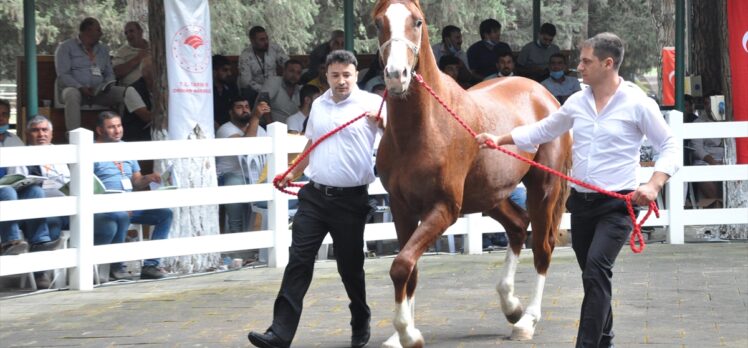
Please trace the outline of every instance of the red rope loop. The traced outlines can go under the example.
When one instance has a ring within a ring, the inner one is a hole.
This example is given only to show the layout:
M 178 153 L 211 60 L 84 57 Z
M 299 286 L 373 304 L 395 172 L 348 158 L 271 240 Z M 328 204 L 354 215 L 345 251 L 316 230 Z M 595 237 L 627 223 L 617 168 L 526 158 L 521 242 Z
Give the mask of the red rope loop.
M 635 253 L 641 253 L 645 247 L 645 242 L 641 232 L 641 228 L 653 211 L 659 219 L 659 211 L 655 202 L 650 202 L 647 212 L 640 222 L 637 222 L 632 202 L 633 192 L 623 195 L 616 192 L 609 191 L 594 185 L 580 181 L 554 169 L 521 156 L 497 145 L 488 139 L 485 144 L 489 147 L 500 151 L 523 162 L 583 187 L 609 196 L 615 198 L 625 200 L 628 212 L 634 226 L 630 241 L 631 250 Z M 476 137 L 477 133 L 439 97 L 423 78 L 420 74 L 414 73 L 415 78 L 435 99 L 472 137 Z
M 314 148 L 315 148 L 323 141 L 347 127 L 362 118 L 366 117 L 368 112 L 364 112 L 358 116 L 339 126 L 324 135 L 318 139 L 296 159 L 296 160 L 285 172 L 274 177 L 273 184 L 278 190 L 287 194 L 296 196 L 299 193 L 292 191 L 280 186 L 280 182 L 308 156 Z M 381 114 L 385 100 L 386 100 L 387 93 L 386 90 L 383 97 L 375 120 L 379 123 L 382 119 Z M 302 183 L 288 182 L 287 186 L 300 188 L 305 185 Z

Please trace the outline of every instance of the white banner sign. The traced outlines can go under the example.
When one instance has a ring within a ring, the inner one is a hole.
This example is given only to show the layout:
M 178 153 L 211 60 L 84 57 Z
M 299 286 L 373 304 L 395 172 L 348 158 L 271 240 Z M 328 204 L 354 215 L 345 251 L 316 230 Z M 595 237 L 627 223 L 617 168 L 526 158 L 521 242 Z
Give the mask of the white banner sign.
M 165 42 L 168 71 L 169 97 L 169 138 L 175 140 L 187 139 L 189 135 L 195 132 L 198 125 L 203 138 L 214 138 L 212 85 L 211 50 L 209 0 L 165 0 L 165 6 Z

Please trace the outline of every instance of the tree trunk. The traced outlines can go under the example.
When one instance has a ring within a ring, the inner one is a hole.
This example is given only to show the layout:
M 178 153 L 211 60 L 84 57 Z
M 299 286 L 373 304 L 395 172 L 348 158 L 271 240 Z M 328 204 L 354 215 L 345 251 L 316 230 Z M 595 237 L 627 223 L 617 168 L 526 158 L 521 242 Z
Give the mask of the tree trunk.
M 152 95 L 154 101 L 153 140 L 168 140 L 167 132 L 168 112 L 168 85 L 165 49 L 165 18 L 163 1 L 149 1 L 149 20 L 151 49 L 153 58 L 154 88 Z M 218 207 L 214 205 L 207 206 L 196 206 L 175 208 L 172 226 L 169 237 L 178 238 L 219 234 Z M 188 158 L 156 161 L 155 169 L 161 173 L 167 165 L 172 163 L 181 188 L 210 187 L 216 187 L 217 183 L 214 157 L 204 158 L 192 157 Z M 216 268 L 220 263 L 220 253 L 215 253 L 206 254 L 188 255 L 163 259 L 161 264 L 172 272 L 186 273 L 207 271 Z M 201 139 L 205 138 L 204 134 L 198 127 L 188 139 Z
M 722 85 L 722 89 L 725 99 L 726 110 L 725 119 L 729 121 L 734 120 L 732 107 L 733 103 L 731 80 L 731 67 L 729 57 L 727 18 L 727 5 L 725 0 L 719 0 L 715 2 L 719 16 L 719 26 L 717 29 L 720 34 L 719 37 L 723 39 L 720 54 L 723 74 L 721 78 Z M 725 205 L 728 208 L 748 207 L 748 180 L 730 181 L 726 182 L 724 187 L 726 200 Z M 748 239 L 748 225 L 743 224 L 741 225 L 726 225 L 726 237 L 729 239 Z M 727 164 L 736 164 L 736 145 L 734 139 L 728 139 L 726 147 L 727 147 L 725 156 Z
M 702 92 L 706 95 L 723 93 L 723 87 L 722 83 L 724 67 L 723 59 L 715 56 L 726 49 L 726 33 L 721 28 L 727 17 L 724 12 L 726 7 L 725 0 L 692 0 L 692 21 L 689 29 L 692 35 L 691 57 L 693 70 L 693 74 L 701 76 L 702 84 Z

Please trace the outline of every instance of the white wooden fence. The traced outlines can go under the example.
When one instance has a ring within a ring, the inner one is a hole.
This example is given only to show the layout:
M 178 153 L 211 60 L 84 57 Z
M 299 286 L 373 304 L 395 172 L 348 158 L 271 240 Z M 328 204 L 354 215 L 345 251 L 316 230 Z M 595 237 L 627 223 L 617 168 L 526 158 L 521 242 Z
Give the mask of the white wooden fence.
M 93 265 L 151 258 L 263 248 L 269 248 L 269 267 L 283 267 L 287 264 L 289 240 L 287 201 L 294 198 L 274 189 L 271 184 L 198 188 L 181 188 L 177 190 L 136 192 L 112 195 L 93 195 L 93 162 L 130 159 L 138 160 L 259 154 L 269 153 L 269 173 L 282 173 L 287 167 L 288 154 L 301 152 L 306 142 L 306 138 L 287 135 L 284 124 L 270 124 L 269 137 L 182 141 L 164 141 L 121 143 L 93 143 L 93 132 L 80 128 L 70 133 L 70 145 L 0 148 L 0 167 L 69 163 L 72 171 L 71 196 L 6 202 L 0 202 L 0 221 L 4 221 L 53 216 L 71 216 L 71 240 L 68 249 L 0 257 L 0 276 L 69 267 L 71 289 L 88 290 L 93 288 Z M 93 213 L 257 201 L 270 201 L 268 230 L 227 234 L 219 234 L 217 230 L 204 236 L 93 246 Z M 669 226 L 668 241 L 673 244 L 684 244 L 684 226 L 712 224 L 748 224 L 748 208 L 693 210 L 684 211 L 684 182 L 748 180 L 748 165 L 726 165 L 717 167 L 701 166 L 683 168 L 669 181 L 666 200 L 668 209 L 661 210 L 661 218 L 650 217 L 646 226 Z M 683 124 L 681 113 L 673 112 L 670 123 L 680 145 L 683 139 L 748 137 L 748 122 L 732 122 Z M 495 221 L 480 214 L 470 214 L 460 219 L 446 231 L 446 235 L 465 234 L 465 252 L 476 254 L 482 252 L 482 234 L 505 230 Z M 367 224 L 364 239 L 370 241 L 397 239 L 392 222 Z M 385 194 L 382 184 L 378 180 L 369 188 L 370 194 Z M 652 174 L 652 168 L 641 168 L 639 179 L 644 183 Z M 562 228 L 569 229 L 569 217 L 566 213 L 562 221 Z M 324 243 L 332 243 L 328 235 Z

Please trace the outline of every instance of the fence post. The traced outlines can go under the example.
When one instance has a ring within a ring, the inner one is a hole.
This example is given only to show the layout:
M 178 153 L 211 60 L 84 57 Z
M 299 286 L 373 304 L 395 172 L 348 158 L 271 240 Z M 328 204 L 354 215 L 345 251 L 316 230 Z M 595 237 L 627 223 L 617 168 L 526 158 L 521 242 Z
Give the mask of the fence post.
M 677 173 L 669 179 L 667 194 L 668 226 L 668 242 L 671 244 L 684 244 L 684 232 L 683 218 L 685 213 L 684 208 L 685 196 L 684 187 L 685 185 L 682 174 Z M 684 130 L 683 115 L 680 111 L 674 110 L 669 112 L 668 121 L 676 143 L 676 160 L 680 168 L 683 168 L 683 147 L 682 145 L 684 140 L 683 135 Z
M 93 233 L 93 164 L 92 160 L 93 142 L 93 133 L 89 130 L 81 128 L 69 132 L 70 143 L 76 145 L 77 159 L 75 163 L 71 164 L 71 174 L 70 191 L 72 195 L 77 197 L 77 214 L 70 217 L 71 246 L 77 250 L 77 267 L 71 271 L 71 288 L 77 290 L 93 290 L 93 263 L 92 259 L 94 242 Z
M 465 215 L 466 221 L 466 234 L 467 248 L 468 254 L 474 255 L 478 254 L 482 254 L 483 247 L 482 242 L 482 232 L 480 232 L 480 221 L 483 215 L 479 213 L 469 214 Z
M 268 266 L 278 268 L 285 267 L 289 259 L 289 248 L 291 239 L 288 227 L 288 196 L 284 193 L 274 189 L 273 192 L 273 199 L 268 206 L 268 215 L 269 219 L 268 228 L 273 231 L 274 239 L 274 246 L 269 254 Z M 277 175 L 282 174 L 288 167 L 288 154 L 287 129 L 286 125 L 280 122 L 275 122 L 268 125 L 268 130 L 272 139 L 272 147 L 273 151 L 269 156 L 268 177 L 268 181 L 272 183 L 273 178 Z

